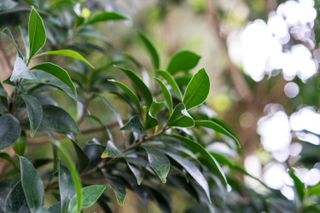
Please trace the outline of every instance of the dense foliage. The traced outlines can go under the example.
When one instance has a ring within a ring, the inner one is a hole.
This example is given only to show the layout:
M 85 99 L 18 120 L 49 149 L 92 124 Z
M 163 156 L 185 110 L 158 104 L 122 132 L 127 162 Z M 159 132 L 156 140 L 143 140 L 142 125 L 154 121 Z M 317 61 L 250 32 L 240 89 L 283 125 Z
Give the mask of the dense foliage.
M 162 212 L 179 211 L 172 201 L 173 194 L 178 190 L 186 201 L 184 211 L 192 212 L 233 212 L 317 212 L 319 208 L 319 186 L 306 189 L 292 168 L 289 172 L 294 182 L 297 196 L 295 201 L 289 201 L 278 191 L 271 189 L 259 180 L 249 174 L 239 165 L 230 160 L 224 153 L 213 151 L 207 148 L 216 141 L 222 141 L 237 153 L 241 152 L 240 142 L 234 133 L 223 122 L 212 116 L 205 102 L 210 89 L 210 79 L 205 69 L 193 70 L 198 64 L 200 56 L 188 50 L 182 50 L 173 55 L 167 66 L 164 66 L 156 48 L 148 37 L 142 32 L 137 33 L 137 38 L 149 56 L 153 67 L 150 71 L 133 56 L 123 52 L 104 39 L 94 26 L 102 22 L 124 21 L 129 18 L 115 11 L 98 11 L 92 15 L 75 14 L 72 1 L 24 1 L 18 3 L 10 0 L 6 0 L 0 3 L 1 37 L 16 55 L 12 73 L 0 86 L 0 161 L 6 161 L 0 171 L 0 212 L 72 212 L 89 211 L 112 212 L 118 205 L 125 205 L 126 192 L 130 190 L 140 198 L 142 208 L 150 201 L 155 202 Z M 266 193 L 260 194 L 246 187 L 243 183 L 242 176 L 248 176 L 263 184 Z

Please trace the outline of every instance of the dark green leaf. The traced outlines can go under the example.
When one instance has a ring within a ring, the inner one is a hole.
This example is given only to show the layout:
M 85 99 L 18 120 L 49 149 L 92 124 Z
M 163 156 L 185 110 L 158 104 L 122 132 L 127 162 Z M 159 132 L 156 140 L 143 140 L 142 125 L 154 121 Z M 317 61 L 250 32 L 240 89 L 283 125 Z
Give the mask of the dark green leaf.
M 115 107 L 111 104 L 109 100 L 102 96 L 99 96 L 102 100 L 104 104 L 108 107 L 113 114 L 120 127 L 124 126 L 123 125 L 122 119 L 121 115 Z
M 18 181 L 12 188 L 5 200 L 5 211 L 9 213 L 18 212 L 23 212 L 23 210 L 28 209 L 24 193 L 22 187 L 22 186 L 20 181 Z
M 157 75 L 162 77 L 162 78 L 166 80 L 166 81 L 169 85 L 173 91 L 179 99 L 182 99 L 182 94 L 179 87 L 174 78 L 171 74 L 165 71 L 160 70 L 160 71 L 157 72 Z
M 170 167 L 170 162 L 168 158 L 167 158 L 165 154 L 158 150 L 151 148 L 145 146 L 144 148 L 146 151 L 148 156 L 148 160 L 151 167 L 159 178 L 163 183 L 166 183 L 167 180 L 166 180 L 168 173 L 169 175 Z
M 139 138 L 145 134 L 145 131 L 142 124 L 141 123 L 139 117 L 136 115 L 132 117 L 121 129 L 122 130 L 126 130 L 131 131 L 135 134 L 136 134 L 135 138 Z
M 147 36 L 142 33 L 139 33 L 139 36 L 141 40 L 145 46 L 148 52 L 151 57 L 153 65 L 155 69 L 159 69 L 160 67 L 160 58 L 158 53 L 156 49 L 152 43 L 147 37 Z
M 58 79 L 63 82 L 72 90 L 74 94 L 76 94 L 76 90 L 75 86 L 72 81 L 67 71 L 55 64 L 48 62 L 44 62 L 46 63 L 39 64 L 33 67 L 32 70 L 40 70 L 48 73 L 54 76 Z
M 124 185 L 118 181 L 112 178 L 108 178 L 108 181 L 112 189 L 115 194 L 117 201 L 120 205 L 123 205 L 125 200 L 126 194 L 126 190 L 125 185 Z
M 194 121 L 192 117 L 189 114 L 185 107 L 182 103 L 179 103 L 175 108 L 172 114 L 169 119 L 168 123 L 166 124 L 170 127 L 193 127 L 194 125 Z
M 171 114 L 173 110 L 173 104 L 172 97 L 168 89 L 165 85 L 160 79 L 156 78 L 155 79 L 158 83 L 160 86 L 161 91 L 164 97 L 167 108 L 168 108 L 169 114 Z
M 89 161 L 89 167 L 90 169 L 96 167 L 102 160 L 101 156 L 105 149 L 105 147 L 103 145 L 94 143 L 89 143 L 87 144 L 86 144 L 83 150 L 83 151 L 87 157 Z
M 141 79 L 135 73 L 130 70 L 125 69 L 121 68 L 118 68 L 121 70 L 129 77 L 134 84 L 134 85 L 138 90 L 139 94 L 140 93 L 144 100 L 147 106 L 150 106 L 152 102 L 152 95 L 149 89 Z
M 188 85 L 187 86 L 183 99 L 183 103 L 185 104 L 186 108 L 186 109 L 190 109 L 200 105 L 205 101 L 209 93 L 210 87 L 210 81 L 208 76 L 205 70 L 203 69 L 202 69 L 196 73 L 190 81 Z
M 60 198 L 60 202 L 61 212 L 67 212 L 69 202 L 72 198 L 75 192 L 71 175 L 67 168 L 66 168 L 60 164 L 59 165 L 59 186 Z
M 28 26 L 29 42 L 29 54 L 28 63 L 32 57 L 45 45 L 46 40 L 46 36 L 45 27 L 42 19 L 38 12 L 33 8 L 32 7 L 31 12 L 29 18 Z
M 73 50 L 67 49 L 59 49 L 61 50 L 57 50 L 44 52 L 40 54 L 36 55 L 36 57 L 46 55 L 55 55 L 69 57 L 74 59 L 77 60 L 81 61 L 88 65 L 92 68 L 94 68 L 94 66 L 86 59 L 80 54 L 77 52 Z
M 21 156 L 19 158 L 20 164 L 21 182 L 28 206 L 30 208 L 31 212 L 36 212 L 40 210 L 42 208 L 44 200 L 44 189 L 43 184 L 41 179 L 38 175 L 35 169 L 30 161 L 25 158 Z
M 150 129 L 155 127 L 159 124 L 158 123 L 157 119 L 153 117 L 150 115 L 150 111 L 146 114 L 145 121 L 145 129 Z
M 38 99 L 33 96 L 27 95 L 23 95 L 21 96 L 24 101 L 26 105 L 27 113 L 28 111 L 28 116 L 30 124 L 30 133 L 32 137 L 35 135 L 42 121 L 43 116 L 43 112 L 41 104 L 38 100 Z
M 99 13 L 90 17 L 86 23 L 87 24 L 94 24 L 99 22 L 110 21 L 115 21 L 128 19 L 127 17 L 119 13 L 115 12 L 102 12 L 100 13 Z
M 5 114 L 7 115 L 2 115 L 0 118 L 0 149 L 6 148 L 17 141 L 19 137 L 21 132 L 21 128 L 19 122 L 15 117 L 10 114 Z
M 190 161 L 186 159 L 181 157 L 180 155 L 170 152 L 166 152 L 166 154 L 183 167 L 191 176 L 195 181 L 199 184 L 206 194 L 209 201 L 211 200 L 210 195 L 209 186 L 207 181 L 196 165 Z
M 294 182 L 294 186 L 296 193 L 297 194 L 300 201 L 302 203 L 304 198 L 305 192 L 305 188 L 304 184 L 295 174 L 294 170 L 292 169 L 290 169 L 289 174 L 291 178 L 292 178 Z
M 137 181 L 137 183 L 139 186 L 142 182 L 144 177 L 144 174 L 140 169 L 128 162 L 127 163 L 128 167 L 130 170 L 134 175 Z
M 199 126 L 209 128 L 215 131 L 225 135 L 233 139 L 239 149 L 241 147 L 240 143 L 238 139 L 235 135 L 235 134 L 231 132 L 228 128 L 224 126 L 219 122 L 220 123 L 213 121 L 215 120 L 196 120 L 195 122 L 195 126 Z
M 230 187 L 228 183 L 224 173 L 221 167 L 217 161 L 201 144 L 197 143 L 190 139 L 179 135 L 174 135 L 175 138 L 182 142 L 195 154 L 199 154 L 200 158 L 203 162 L 208 168 L 208 169 L 216 175 L 229 191 Z
M 7 97 L 8 95 L 3 86 L 2 82 L 0 82 L 0 97 Z
M 43 118 L 41 126 L 43 129 L 52 132 L 57 132 L 66 134 L 71 133 L 78 134 L 79 132 L 78 128 L 74 120 L 73 119 L 67 112 L 60 108 L 55 106 L 49 105 L 45 106 L 43 106 Z
M 80 172 L 84 171 L 88 166 L 89 164 L 89 160 L 87 156 L 81 148 L 76 140 L 70 136 L 69 139 L 71 139 L 74 149 L 75 149 L 78 160 L 78 164 Z
M 106 147 L 104 151 L 101 156 L 101 158 L 117 158 L 124 157 L 124 154 L 115 146 L 113 142 L 109 140 L 107 143 Z
M 49 210 L 48 208 L 49 213 L 60 213 L 64 212 L 62 211 L 60 206 L 60 202 L 56 203 L 54 205 L 50 206 Z
M 200 59 L 200 56 L 190 51 L 182 51 L 175 54 L 169 63 L 167 70 L 171 73 L 173 74 L 179 71 L 188 71 L 195 67 L 198 63 Z

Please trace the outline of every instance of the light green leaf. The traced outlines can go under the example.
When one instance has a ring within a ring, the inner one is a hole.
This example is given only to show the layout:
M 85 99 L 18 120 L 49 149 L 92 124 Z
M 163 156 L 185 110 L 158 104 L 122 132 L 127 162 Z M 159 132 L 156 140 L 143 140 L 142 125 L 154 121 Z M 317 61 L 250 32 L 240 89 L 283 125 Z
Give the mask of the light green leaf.
M 46 40 L 46 36 L 45 27 L 42 19 L 38 12 L 32 7 L 31 12 L 29 18 L 28 26 L 29 44 L 29 51 L 28 64 L 30 60 L 45 44 Z
M 75 86 L 72 81 L 67 71 L 55 64 L 48 62 L 44 62 L 46 63 L 39 64 L 33 67 L 32 70 L 40 70 L 48 73 L 54 76 L 58 79 L 66 84 L 73 92 L 75 94 L 77 93 L 76 90 Z
M 147 106 L 150 107 L 150 106 L 152 102 L 152 95 L 149 89 L 141 79 L 135 73 L 130 70 L 129 70 L 122 68 L 118 68 L 121 70 L 130 78 L 134 85 L 137 89 L 137 92 L 139 92 L 143 98 Z
M 38 99 L 33 96 L 27 95 L 23 95 L 21 96 L 26 105 L 26 107 L 30 124 L 30 133 L 32 138 L 36 133 L 42 121 L 43 115 L 43 110 L 41 104 L 38 100 Z
M 30 161 L 25 158 L 21 156 L 19 157 L 20 165 L 20 170 L 22 187 L 26 198 L 27 203 L 29 208 L 32 213 L 38 211 L 42 208 L 44 200 L 44 189 L 43 184 L 41 179 L 38 175 L 35 169 Z
M 21 132 L 21 128 L 19 122 L 15 117 L 10 114 L 5 114 L 7 115 L 2 115 L 0 118 L 0 149 L 6 148 L 17 141 L 19 137 Z
M 320 196 L 320 184 L 317 184 L 317 185 L 309 187 L 307 190 L 308 194 L 308 196 Z
M 159 69 L 160 67 L 160 58 L 158 53 L 156 49 L 152 43 L 148 38 L 147 36 L 140 32 L 139 35 L 140 38 L 146 48 L 148 52 L 151 57 L 153 65 L 155 69 Z
M 16 154 L 23 156 L 25 154 L 26 150 L 26 135 L 24 131 L 21 134 L 21 135 L 17 141 L 13 144 L 13 148 Z
M 160 87 L 162 93 L 164 97 L 167 108 L 168 108 L 169 114 L 171 114 L 173 110 L 173 104 L 172 97 L 168 89 L 165 85 L 160 79 L 156 78 L 155 79 L 158 83 Z
M 238 139 L 235 135 L 234 133 L 233 133 L 219 122 L 215 122 L 215 120 L 196 120 L 195 122 L 195 126 L 197 126 L 209 128 L 215 131 L 225 135 L 233 139 L 236 144 L 238 148 L 241 148 L 241 145 Z
M 92 16 L 87 20 L 86 24 L 94 24 L 99 22 L 110 21 L 114 21 L 125 20 L 129 18 L 119 13 L 115 12 L 102 12 L 97 14 L 96 14 Z
M 156 118 L 157 114 L 162 111 L 162 110 L 164 107 L 164 102 L 153 101 L 150 107 L 149 113 L 151 117 Z
M 210 87 L 210 81 L 208 76 L 205 70 L 203 69 L 202 69 L 196 73 L 190 81 L 187 87 L 183 98 L 183 102 L 188 110 L 197 106 L 201 105 L 206 99 L 209 93 Z
M 167 69 L 169 72 L 173 74 L 179 71 L 188 71 L 195 67 L 198 63 L 201 57 L 198 55 L 190 51 L 181 51 L 176 54 L 173 57 L 170 61 Z
M 185 107 L 182 103 L 179 103 L 175 108 L 168 121 L 167 125 L 170 127 L 183 127 L 181 128 L 193 127 L 194 125 L 194 121 L 192 117 L 189 114 Z
M 148 156 L 148 160 L 151 167 L 162 182 L 162 183 L 166 183 L 166 179 L 168 174 L 169 174 L 170 168 L 170 162 L 168 158 L 167 158 L 165 154 L 158 150 L 144 146 L 144 148 L 146 151 Z
M 175 138 L 184 143 L 186 147 L 187 147 L 195 154 L 199 154 L 200 158 L 205 165 L 207 166 L 210 171 L 216 175 L 229 191 L 230 187 L 230 185 L 228 183 L 224 173 L 221 167 L 215 158 L 200 144 L 188 138 L 178 135 L 174 135 Z
M 36 57 L 42 56 L 45 55 L 55 55 L 69 57 L 74 59 L 77 60 L 81 61 L 88 65 L 92 68 L 94 68 L 94 66 L 86 59 L 80 54 L 77 52 L 73 50 L 67 49 L 59 49 L 61 50 L 57 50 L 44 52 L 35 56 Z
M 160 76 L 167 81 L 167 82 L 173 91 L 179 99 L 182 99 L 182 94 L 179 87 L 174 78 L 171 74 L 165 71 L 160 70 L 160 71 L 157 72 L 157 76 Z

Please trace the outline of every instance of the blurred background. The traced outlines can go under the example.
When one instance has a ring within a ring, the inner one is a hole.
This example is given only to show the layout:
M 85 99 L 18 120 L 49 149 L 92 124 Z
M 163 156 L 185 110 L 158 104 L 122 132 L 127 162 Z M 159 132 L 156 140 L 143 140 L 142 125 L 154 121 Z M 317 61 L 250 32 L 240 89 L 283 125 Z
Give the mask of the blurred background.
M 320 0 L 161 0 L 88 0 L 75 4 L 73 9 L 79 16 L 88 17 L 98 6 L 108 10 L 118 11 L 128 16 L 128 21 L 96 25 L 104 39 L 117 48 L 134 56 L 152 72 L 152 66 L 147 54 L 136 37 L 137 31 L 143 31 L 151 38 L 163 59 L 161 67 L 165 67 L 170 57 L 179 50 L 192 50 L 201 56 L 199 67 L 203 67 L 208 71 L 212 85 L 207 103 L 210 107 L 208 112 L 225 121 L 239 138 L 242 145 L 240 156 L 223 143 L 216 142 L 209 148 L 225 153 L 228 158 L 241 163 L 249 173 L 258 178 L 270 187 L 278 190 L 290 200 L 295 199 L 294 184 L 287 171 L 288 165 L 296 167 L 296 173 L 306 186 L 316 186 L 320 180 L 320 111 L 320 85 L 319 68 L 320 52 L 319 48 L 320 34 L 320 24 L 318 16 Z M 259 182 L 247 177 L 241 177 L 248 187 L 262 193 L 264 188 Z M 6 57 L 1 53 L 2 80 L 10 73 L 10 62 L 5 62 Z M 135 200 L 127 198 L 126 206 L 120 207 L 119 212 L 135 212 L 130 206 L 135 205 Z M 92 57 L 93 64 L 101 63 L 98 58 Z M 176 202 L 183 204 L 177 193 Z

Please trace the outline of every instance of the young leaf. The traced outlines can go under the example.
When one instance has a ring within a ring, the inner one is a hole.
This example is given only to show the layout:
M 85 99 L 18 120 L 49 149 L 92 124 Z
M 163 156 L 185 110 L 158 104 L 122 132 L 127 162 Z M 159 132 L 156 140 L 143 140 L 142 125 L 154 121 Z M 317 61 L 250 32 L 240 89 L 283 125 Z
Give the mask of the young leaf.
M 124 154 L 117 148 L 113 142 L 109 140 L 107 143 L 106 147 L 104 151 L 101 155 L 101 158 L 117 158 L 124 157 Z
M 17 55 L 16 59 L 12 73 L 10 79 L 10 81 L 15 82 L 21 79 L 28 79 L 30 80 L 35 79 L 35 76 L 31 73 L 29 69 L 23 60 L 18 56 Z
M 5 114 L 7 115 L 2 115 L 0 118 L 0 149 L 6 148 L 17 141 L 19 137 L 21 132 L 21 128 L 19 122 L 15 117 L 10 114 Z
M 163 71 L 161 70 L 157 72 L 157 76 L 160 76 L 165 79 L 170 86 L 173 91 L 179 99 L 182 99 L 182 94 L 179 87 L 174 78 L 171 74 L 165 71 Z
M 167 125 L 170 127 L 182 127 L 184 128 L 189 127 L 193 127 L 194 125 L 194 121 L 192 117 L 189 114 L 185 107 L 182 103 L 179 103 L 175 108 L 168 121 Z
M 65 83 L 73 92 L 75 95 L 76 93 L 76 89 L 67 71 L 55 64 L 48 62 L 44 62 L 46 63 L 39 64 L 33 67 L 32 70 L 40 70 L 48 73 L 54 76 L 58 79 Z
M 99 22 L 108 21 L 115 21 L 128 19 L 129 18 L 119 13 L 115 12 L 102 12 L 95 15 L 94 15 L 87 20 L 86 24 L 94 24 Z
M 320 196 L 320 185 L 318 184 L 319 185 L 312 186 L 307 189 L 308 195 L 309 196 Z
M 156 78 L 155 79 L 158 83 L 160 87 L 162 93 L 164 97 L 167 108 L 168 108 L 169 114 L 171 114 L 173 110 L 173 104 L 172 97 L 168 89 L 165 85 L 160 79 Z
M 166 155 L 158 150 L 156 150 L 152 148 L 144 147 L 147 153 L 149 163 L 151 167 L 162 182 L 162 183 L 166 183 L 166 179 L 168 174 L 169 174 L 170 168 L 170 162 Z
M 41 128 L 50 132 L 57 132 L 65 134 L 71 133 L 78 134 L 79 132 L 78 128 L 74 120 L 73 119 L 67 112 L 60 108 L 52 105 L 46 105 L 48 106 L 43 106 L 43 117 L 41 125 Z
M 150 107 L 149 113 L 151 117 L 156 118 L 157 114 L 164 108 L 164 102 L 153 101 Z
M 195 164 L 190 161 L 186 159 L 181 157 L 180 155 L 170 152 L 166 152 L 166 154 L 183 167 L 198 184 L 199 184 L 206 194 L 209 201 L 211 201 L 209 187 L 208 183 L 206 179 Z
M 43 116 L 43 112 L 41 104 L 38 100 L 38 99 L 33 96 L 27 95 L 23 95 L 21 96 L 24 101 L 25 102 L 29 120 L 30 124 L 30 132 L 32 138 L 36 133 L 42 121 Z
M 23 156 L 25 154 L 26 150 L 26 135 L 24 131 L 21 134 L 21 135 L 17 141 L 13 144 L 13 148 L 16 154 Z
M 235 135 L 235 134 L 230 131 L 230 130 L 226 128 L 228 127 L 222 126 L 220 122 L 219 123 L 214 121 L 215 120 L 196 120 L 195 122 L 195 126 L 197 126 L 209 128 L 215 131 L 225 135 L 233 139 L 236 144 L 238 148 L 241 148 L 241 145 L 238 139 Z
M 205 70 L 203 69 L 202 69 L 196 73 L 190 81 L 187 87 L 183 98 L 183 102 L 188 110 L 197 106 L 201 105 L 206 99 L 209 93 L 210 87 L 210 83 L 209 78 Z
M 152 95 L 149 89 L 141 79 L 135 73 L 130 70 L 125 69 L 121 68 L 118 68 L 121 70 L 129 77 L 134 84 L 134 85 L 138 90 L 143 98 L 145 102 L 148 107 L 151 105 L 152 101 Z
M 83 62 L 92 68 L 94 68 L 94 66 L 86 59 L 80 54 L 77 52 L 73 50 L 67 49 L 61 49 L 59 50 L 49 51 L 41 53 L 42 54 L 38 54 L 34 57 L 37 57 L 45 55 L 53 55 L 69 57 Z
M 228 190 L 230 187 L 223 171 L 221 167 L 214 157 L 204 148 L 201 144 L 197 143 L 190 139 L 179 135 L 174 135 L 175 138 L 184 143 L 186 147 L 187 147 L 195 154 L 199 154 L 200 158 L 203 162 L 208 168 L 208 169 L 216 175 L 217 175 L 220 180 L 225 186 Z
M 169 63 L 167 70 L 171 73 L 173 74 L 179 71 L 188 71 L 195 67 L 198 63 L 200 59 L 200 56 L 190 51 L 181 51 L 176 54 L 173 57 Z
M 38 175 L 35 169 L 30 161 L 25 158 L 21 156 L 19 157 L 20 165 L 21 183 L 26 199 L 29 208 L 32 213 L 38 211 L 42 208 L 44 199 L 44 189 L 43 184 L 41 179 Z
M 45 27 L 42 19 L 38 12 L 32 7 L 31 12 L 29 18 L 28 26 L 29 44 L 29 51 L 28 64 L 30 60 L 43 46 L 44 46 L 46 41 L 46 36 Z
M 151 57 L 153 65 L 155 69 L 159 69 L 160 67 L 160 58 L 158 53 L 156 49 L 152 43 L 147 37 L 147 36 L 142 33 L 139 33 L 139 36 L 141 40 L 145 46 Z
M 295 174 L 294 170 L 292 169 L 290 169 L 289 174 L 292 179 L 294 183 L 294 186 L 296 193 L 297 194 L 300 201 L 302 203 L 304 199 L 305 192 L 305 188 L 304 184 Z

